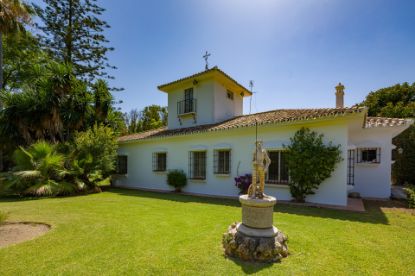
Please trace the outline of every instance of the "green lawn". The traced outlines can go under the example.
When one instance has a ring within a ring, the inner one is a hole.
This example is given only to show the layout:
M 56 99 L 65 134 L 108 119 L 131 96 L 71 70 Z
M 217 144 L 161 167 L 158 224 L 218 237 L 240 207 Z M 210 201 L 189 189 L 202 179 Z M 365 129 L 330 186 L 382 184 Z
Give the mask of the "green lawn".
M 0 199 L 0 209 L 7 212 L 11 221 L 36 221 L 50 224 L 54 227 L 49 233 L 37 239 L 0 249 L 0 275 L 42 274 L 131 274 L 135 273 L 158 274 L 213 274 L 232 275 L 244 273 L 277 274 L 388 274 L 415 275 L 415 213 L 391 208 L 381 208 L 382 203 L 366 202 L 368 213 L 364 214 L 297 206 L 277 205 L 274 215 L 274 224 L 288 235 L 291 255 L 280 263 L 260 265 L 247 264 L 227 259 L 223 256 L 221 245 L 222 234 L 230 223 L 240 220 L 241 210 L 237 201 L 199 198 L 189 196 L 113 189 L 103 193 L 84 196 L 33 200 Z

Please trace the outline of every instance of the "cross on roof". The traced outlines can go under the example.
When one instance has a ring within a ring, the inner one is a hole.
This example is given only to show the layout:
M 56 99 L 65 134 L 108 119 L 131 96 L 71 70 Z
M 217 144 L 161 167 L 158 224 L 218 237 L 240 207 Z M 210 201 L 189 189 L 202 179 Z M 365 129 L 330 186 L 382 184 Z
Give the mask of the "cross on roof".
M 208 70 L 208 58 L 209 58 L 211 54 L 206 51 L 205 55 L 203 55 L 203 57 L 205 60 L 206 65 L 205 66 L 205 70 Z

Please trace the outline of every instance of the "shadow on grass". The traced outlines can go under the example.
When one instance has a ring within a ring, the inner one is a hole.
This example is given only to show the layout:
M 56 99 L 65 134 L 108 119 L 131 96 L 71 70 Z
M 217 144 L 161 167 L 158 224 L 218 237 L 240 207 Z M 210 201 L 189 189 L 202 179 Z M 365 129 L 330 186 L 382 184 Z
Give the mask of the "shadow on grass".
M 402 208 L 402 203 L 393 201 L 365 201 L 364 202 L 367 211 L 363 213 L 314 207 L 305 206 L 291 205 L 288 203 L 277 203 L 274 210 L 280 213 L 284 213 L 293 215 L 308 216 L 341 220 L 378 224 L 389 224 L 388 220 L 382 209 L 384 207 L 398 206 Z M 239 207 L 240 205 L 239 201 L 235 199 L 226 199 L 206 197 L 166 192 L 167 193 L 149 191 L 125 189 L 121 188 L 109 188 L 106 192 L 121 194 L 119 195 L 133 196 L 166 200 L 181 202 L 190 202 L 212 204 L 218 205 Z
M 224 254 L 224 258 L 229 260 L 233 262 L 235 264 L 241 267 L 241 268 L 245 274 L 252 274 L 257 273 L 262 270 L 266 268 L 268 268 L 274 265 L 278 265 L 278 263 L 259 263 L 245 262 L 235 258 L 226 256 Z

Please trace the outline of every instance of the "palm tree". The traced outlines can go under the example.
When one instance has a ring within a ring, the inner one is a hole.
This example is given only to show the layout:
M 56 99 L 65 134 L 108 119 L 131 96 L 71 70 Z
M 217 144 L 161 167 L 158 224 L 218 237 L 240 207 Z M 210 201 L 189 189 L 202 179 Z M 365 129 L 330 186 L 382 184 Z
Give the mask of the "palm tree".
M 64 156 L 57 152 L 56 145 L 50 144 L 44 141 L 39 141 L 26 148 L 20 147 L 13 153 L 13 158 L 16 165 L 13 170 L 9 175 L 6 181 L 3 181 L 3 190 L 7 192 L 11 191 L 22 194 L 26 194 L 38 196 L 47 195 L 51 195 L 68 194 L 74 192 L 76 188 L 73 184 L 68 183 L 63 180 L 67 172 L 64 166 Z
M 19 0 L 0 0 L 0 88 L 3 88 L 3 55 L 2 38 L 2 34 L 16 33 L 17 32 L 24 31 L 24 25 L 31 23 L 31 14 L 33 14 L 33 9 L 27 4 Z
M 33 14 L 33 9 L 27 4 L 18 0 L 0 0 L 0 89 L 4 88 L 3 87 L 3 44 L 2 35 L 22 31 L 24 31 L 24 24 L 30 23 L 31 19 L 31 14 Z M 4 170 L 3 169 L 3 155 L 1 147 L 0 150 L 0 171 Z M 2 103 L 0 101 L 0 111 L 2 107 Z

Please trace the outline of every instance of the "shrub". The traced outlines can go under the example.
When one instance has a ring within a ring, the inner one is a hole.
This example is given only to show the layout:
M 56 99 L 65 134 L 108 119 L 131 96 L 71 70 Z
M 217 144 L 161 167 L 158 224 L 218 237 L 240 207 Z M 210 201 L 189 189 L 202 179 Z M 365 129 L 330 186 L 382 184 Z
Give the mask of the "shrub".
M 235 186 L 240 189 L 240 194 L 246 194 L 250 185 L 252 182 L 252 175 L 250 174 L 244 174 L 246 175 L 236 177 L 234 178 L 235 182 Z
M 84 185 L 90 189 L 97 189 L 97 183 L 110 176 L 115 169 L 117 150 L 118 147 L 115 135 L 112 129 L 108 127 L 95 125 L 94 127 L 84 132 L 75 133 L 75 138 L 72 147 L 70 166 L 71 172 L 74 178 L 73 181 L 77 182 L 80 185 Z
M 307 195 L 314 194 L 314 190 L 327 178 L 329 177 L 334 170 L 336 164 L 342 160 L 341 155 L 340 145 L 334 146 L 331 142 L 327 145 L 323 145 L 323 135 L 315 132 L 303 127 L 295 133 L 294 137 L 290 138 L 291 145 L 284 146 L 288 151 L 288 162 L 290 177 L 290 181 L 289 185 L 291 194 L 296 201 L 300 202 L 304 202 Z
M 171 170 L 173 171 L 169 171 L 167 175 L 167 184 L 174 187 L 177 192 L 180 192 L 182 187 L 184 187 L 187 183 L 187 178 L 185 173 L 181 170 Z
M 7 214 L 4 212 L 0 211 L 0 224 L 2 224 L 7 218 Z
M 64 166 L 64 156 L 56 151 L 56 145 L 43 141 L 39 141 L 26 148 L 20 147 L 13 154 L 13 158 L 15 165 L 12 171 L 5 176 L 1 182 L 3 193 L 15 193 L 23 195 L 45 196 L 69 194 L 74 192 L 76 189 L 75 185 L 65 182 L 64 178 L 68 173 Z
M 408 184 L 404 189 L 407 195 L 407 200 L 409 208 L 415 208 L 415 185 L 412 185 Z

